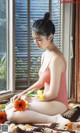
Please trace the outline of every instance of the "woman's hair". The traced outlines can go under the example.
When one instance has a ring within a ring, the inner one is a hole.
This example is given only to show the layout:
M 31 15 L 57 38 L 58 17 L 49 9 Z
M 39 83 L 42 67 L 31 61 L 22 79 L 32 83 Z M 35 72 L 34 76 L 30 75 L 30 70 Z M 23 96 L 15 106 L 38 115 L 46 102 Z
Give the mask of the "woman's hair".
M 37 35 L 41 35 L 46 36 L 48 37 L 51 33 L 52 34 L 54 35 L 55 31 L 55 27 L 51 20 L 50 19 L 50 13 L 49 12 L 45 13 L 45 14 L 43 19 L 39 19 L 34 22 L 33 27 L 34 28 L 32 28 Z

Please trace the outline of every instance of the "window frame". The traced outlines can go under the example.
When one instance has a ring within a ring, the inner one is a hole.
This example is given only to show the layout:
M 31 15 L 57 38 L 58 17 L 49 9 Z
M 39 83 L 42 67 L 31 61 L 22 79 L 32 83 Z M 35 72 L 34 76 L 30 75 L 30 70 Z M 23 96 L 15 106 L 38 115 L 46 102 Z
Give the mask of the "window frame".
M 71 98 L 71 84 L 72 76 L 71 78 L 72 72 L 72 67 L 73 53 L 73 33 L 74 35 L 73 30 L 73 22 L 74 24 L 73 19 L 74 15 L 73 14 L 73 4 L 63 4 L 63 20 L 64 24 L 63 22 L 63 27 L 62 36 L 63 34 L 62 41 L 63 44 L 62 51 L 66 59 L 67 64 L 67 68 L 66 75 L 67 84 L 68 98 Z
M 15 66 L 14 68 L 15 64 L 15 54 L 14 49 L 15 43 L 14 28 L 15 30 L 14 25 L 14 3 L 15 5 L 14 0 L 7 0 L 7 5 L 8 9 L 7 14 L 7 34 L 6 32 L 7 36 L 7 90 L 3 92 L 0 93 L 0 100 L 6 99 L 10 97 L 14 94 L 15 90 Z

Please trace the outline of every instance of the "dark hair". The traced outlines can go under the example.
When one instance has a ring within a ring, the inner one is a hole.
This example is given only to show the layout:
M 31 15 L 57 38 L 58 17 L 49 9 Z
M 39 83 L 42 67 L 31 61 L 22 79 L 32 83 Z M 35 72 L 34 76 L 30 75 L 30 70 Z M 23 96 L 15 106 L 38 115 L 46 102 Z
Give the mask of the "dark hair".
M 33 26 L 32 30 L 33 29 L 35 33 L 39 35 L 43 35 L 48 37 L 51 33 L 54 34 L 55 32 L 55 27 L 51 20 L 50 19 L 50 13 L 48 12 L 46 13 L 45 14 L 43 19 L 39 19 L 34 22 Z

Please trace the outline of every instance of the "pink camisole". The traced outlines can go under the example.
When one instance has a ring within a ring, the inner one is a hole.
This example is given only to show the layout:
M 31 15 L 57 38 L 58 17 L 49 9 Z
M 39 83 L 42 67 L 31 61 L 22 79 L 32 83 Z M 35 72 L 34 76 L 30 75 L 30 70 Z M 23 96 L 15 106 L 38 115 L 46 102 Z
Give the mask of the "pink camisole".
M 68 102 L 67 93 L 66 80 L 66 69 L 63 73 L 62 71 L 60 83 L 58 96 L 55 98 L 51 100 L 53 100 L 61 102 L 67 106 L 68 108 Z M 43 82 L 44 87 L 44 91 L 48 91 L 50 86 L 50 71 L 47 65 L 47 68 L 43 71 L 45 72 L 40 72 L 39 70 L 39 76 Z M 52 57 L 51 56 L 51 58 L 52 58 Z M 64 60 L 63 59 L 63 61 L 64 61 Z

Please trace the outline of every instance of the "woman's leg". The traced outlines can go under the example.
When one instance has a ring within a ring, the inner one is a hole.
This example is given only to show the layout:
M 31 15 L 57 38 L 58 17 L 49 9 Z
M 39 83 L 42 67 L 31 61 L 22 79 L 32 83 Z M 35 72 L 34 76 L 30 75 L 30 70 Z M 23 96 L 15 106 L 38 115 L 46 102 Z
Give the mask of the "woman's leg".
M 29 104 L 28 110 L 30 110 L 44 114 L 49 115 L 61 114 L 65 112 L 67 109 L 67 108 L 63 103 L 56 101 L 42 102 L 34 101 L 30 103 Z M 6 106 L 5 110 L 6 112 L 10 109 L 13 108 L 13 103 L 10 103 L 10 104 Z
M 50 115 L 60 114 L 64 113 L 67 109 L 66 105 L 63 104 L 63 103 L 56 101 L 42 102 L 40 102 L 36 101 L 38 102 L 34 101 L 32 102 L 31 102 L 29 107 L 27 108 L 30 110 L 38 112 L 43 114 Z
M 9 103 L 5 108 L 5 112 L 6 112 L 10 109 L 13 108 L 14 104 L 13 106 L 13 103 Z
M 9 109 L 13 108 L 14 105 L 11 101 L 5 108 L 6 113 Z M 29 102 L 33 101 L 32 100 L 32 99 L 33 98 L 29 97 L 26 98 L 25 94 L 24 97 L 23 95 L 21 99 L 26 100 Z
M 58 115 L 51 116 L 43 114 L 33 111 L 29 110 L 21 111 L 22 112 L 18 111 L 16 112 L 15 113 L 14 108 L 9 109 L 6 113 L 7 113 L 7 119 L 12 122 L 19 123 L 45 123 L 54 122 L 58 123 L 61 122 L 59 123 L 63 122 L 65 124 L 68 122 L 70 121 L 66 119 L 61 116 L 60 114 Z

